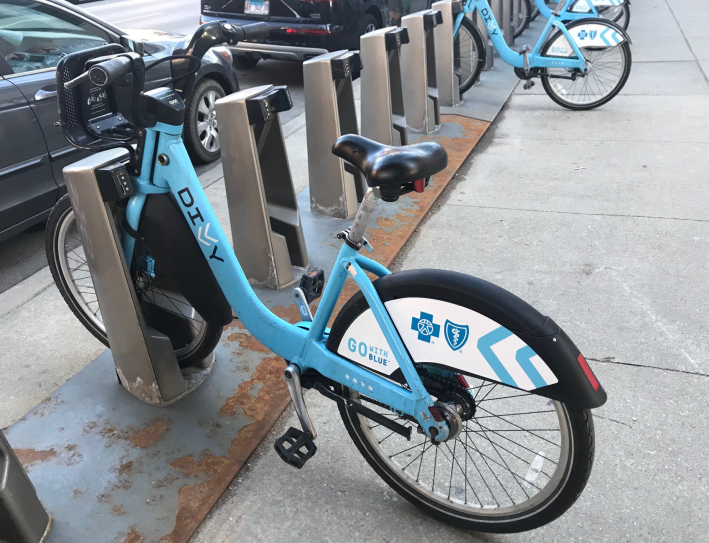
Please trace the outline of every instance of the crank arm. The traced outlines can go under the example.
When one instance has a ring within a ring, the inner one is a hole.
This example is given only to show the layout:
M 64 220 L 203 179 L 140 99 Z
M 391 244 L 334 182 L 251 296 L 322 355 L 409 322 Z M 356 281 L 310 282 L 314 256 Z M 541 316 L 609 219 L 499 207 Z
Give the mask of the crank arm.
M 314 386 L 323 396 L 334 401 L 338 404 L 356 412 L 401 435 L 409 441 L 411 438 L 411 427 L 406 427 L 372 410 L 335 393 L 321 382 L 317 381 Z

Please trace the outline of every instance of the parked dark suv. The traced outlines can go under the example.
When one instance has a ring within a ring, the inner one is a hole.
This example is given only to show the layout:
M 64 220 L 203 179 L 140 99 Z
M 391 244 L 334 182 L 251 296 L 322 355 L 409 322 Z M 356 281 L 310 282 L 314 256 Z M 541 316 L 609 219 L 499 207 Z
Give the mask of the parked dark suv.
M 55 68 L 60 59 L 68 53 L 109 43 L 120 43 L 129 49 L 143 51 L 147 66 L 171 53 L 183 37 L 159 32 L 136 31 L 130 35 L 62 0 L 0 0 L 0 241 L 44 221 L 55 203 L 65 192 L 62 171 L 65 166 L 83 158 L 86 154 L 69 145 L 59 128 L 56 95 Z M 230 51 L 225 48 L 214 48 L 204 58 L 193 94 L 187 101 L 189 123 L 185 127 L 185 140 L 196 162 L 209 162 L 219 157 L 219 140 L 214 114 L 214 101 L 239 89 Z M 171 77 L 167 61 L 147 72 L 148 88 L 163 86 Z
M 202 21 L 225 20 L 233 24 L 240 25 L 256 22 L 266 22 L 271 28 L 270 36 L 265 43 L 240 43 L 235 47 L 238 60 L 243 67 L 254 66 L 260 58 L 273 58 L 285 60 L 305 60 L 328 51 L 359 48 L 359 37 L 363 34 L 385 26 L 398 25 L 402 16 L 426 8 L 430 5 L 430 0 L 202 0 Z

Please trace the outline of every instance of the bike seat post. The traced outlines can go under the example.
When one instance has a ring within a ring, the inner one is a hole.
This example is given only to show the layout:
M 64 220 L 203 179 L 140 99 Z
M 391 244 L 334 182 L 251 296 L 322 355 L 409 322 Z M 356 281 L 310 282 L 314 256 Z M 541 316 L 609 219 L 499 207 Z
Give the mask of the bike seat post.
M 348 236 L 349 241 L 357 245 L 362 241 L 369 219 L 375 208 L 380 196 L 378 188 L 372 188 L 368 190 L 359 207 Z

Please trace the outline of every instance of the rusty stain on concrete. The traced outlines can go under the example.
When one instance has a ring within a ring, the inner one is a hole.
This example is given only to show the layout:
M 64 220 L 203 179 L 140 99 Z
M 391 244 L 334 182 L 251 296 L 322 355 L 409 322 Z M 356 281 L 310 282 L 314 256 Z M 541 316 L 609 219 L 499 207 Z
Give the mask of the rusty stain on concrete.
M 124 439 L 132 443 L 137 447 L 142 449 L 150 447 L 162 439 L 164 433 L 167 427 L 167 419 L 163 419 L 155 424 L 147 427 L 131 435 L 125 436 Z
M 271 352 L 268 348 L 264 346 L 254 337 L 250 334 L 246 333 L 240 333 L 236 332 L 229 335 L 227 339 L 230 341 L 234 341 L 239 343 L 240 347 L 251 351 L 265 353 L 267 354 Z
M 44 462 L 58 455 L 54 448 L 52 448 L 48 450 L 22 449 L 15 449 L 14 452 L 18 459 L 25 469 L 31 465 L 38 462 Z
M 227 416 L 235 412 L 238 405 L 254 422 L 241 429 L 236 437 L 232 440 L 226 456 L 218 456 L 205 452 L 199 460 L 195 460 L 191 455 L 176 460 L 169 465 L 193 477 L 200 473 L 207 475 L 209 479 L 191 486 L 183 486 L 178 493 L 179 508 L 174 529 L 170 534 L 161 539 L 161 543 L 187 543 L 221 495 L 261 441 L 266 436 L 291 400 L 282 377 L 285 362 L 279 357 L 267 357 L 257 367 L 250 381 L 240 384 L 236 394 L 227 400 L 219 413 Z M 257 400 L 248 393 L 249 388 L 256 382 L 264 383 Z
M 112 514 L 115 516 L 122 516 L 126 514 L 126 510 L 125 509 L 122 505 L 117 505 L 119 506 L 115 506 L 112 510 Z
M 130 461 L 120 465 L 117 472 L 119 476 L 124 474 L 130 471 L 132 467 L 134 462 Z
M 124 543 L 143 543 L 144 539 L 141 534 L 138 533 L 134 528 L 130 528 L 128 535 L 124 541 Z

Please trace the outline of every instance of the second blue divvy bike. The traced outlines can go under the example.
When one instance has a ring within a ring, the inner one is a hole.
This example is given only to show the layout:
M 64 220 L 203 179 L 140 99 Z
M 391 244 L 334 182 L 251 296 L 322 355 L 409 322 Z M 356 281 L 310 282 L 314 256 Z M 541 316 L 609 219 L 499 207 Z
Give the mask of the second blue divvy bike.
M 97 151 L 138 142 L 128 166 L 133 196 L 114 205 L 121 216 L 123 247 L 139 296 L 146 296 L 148 286 L 180 285 L 179 270 L 164 263 L 185 254 L 197 255 L 201 269 L 191 280 L 205 287 L 200 295 L 186 285 L 172 297 L 190 305 L 219 334 L 233 313 L 257 340 L 287 361 L 284 373 L 302 429 L 291 428 L 275 443 L 279 456 L 299 469 L 314 455 L 316 432 L 307 411 L 302 389 L 314 389 L 337 403 L 349 436 L 378 475 L 407 500 L 441 520 L 478 531 L 509 532 L 532 529 L 556 519 L 574 503 L 587 482 L 595 454 L 591 409 L 603 405 L 607 396 L 577 347 L 556 323 L 510 293 L 486 281 L 456 272 L 423 269 L 394 273 L 360 253 L 370 247 L 363 234 L 377 201 L 392 202 L 410 191 L 423 192 L 429 179 L 447 166 L 446 150 L 434 142 L 391 148 L 352 134 L 334 141 L 333 152 L 363 172 L 369 186 L 352 226 L 340 234 L 342 244 L 313 318 L 306 302 L 301 302 L 302 322 L 292 324 L 274 315 L 255 295 L 201 186 L 181 139 L 185 107 L 180 95 L 190 85 L 202 54 L 213 45 L 261 35 L 263 26 L 236 28 L 216 22 L 203 25 L 172 62 L 175 87 L 143 92 L 143 59 L 110 46 L 66 56 L 58 70 L 60 114 L 67 139 L 81 148 Z M 57 283 L 81 322 L 96 323 L 87 316 L 89 281 L 71 274 L 83 268 L 81 239 L 68 236 L 73 223 L 70 201 L 64 198 L 50 218 L 50 261 Z M 345 283 L 350 279 L 360 288 L 338 314 L 331 329 L 327 327 Z M 105 97 L 105 108 L 83 109 L 87 97 Z M 150 238 L 150 224 L 165 222 L 164 239 Z M 191 358 L 185 353 L 177 357 L 181 366 L 190 366 Z
M 460 93 L 468 91 L 479 78 L 485 61 L 486 52 L 481 33 L 467 14 L 476 12 L 486 29 L 488 36 L 501 59 L 513 67 L 517 76 L 527 81 L 525 88 L 533 86 L 532 78 L 540 78 L 548 96 L 557 103 L 571 110 L 586 110 L 598 107 L 613 99 L 623 88 L 629 76 L 632 62 L 629 37 L 619 25 L 607 19 L 584 16 L 569 17 L 564 10 L 567 0 L 561 0 L 555 10 L 550 13 L 546 25 L 533 49 L 526 45 L 518 52 L 507 45 L 501 29 L 487 0 L 467 0 L 461 13 L 456 16 L 454 27 L 454 55 L 456 68 L 460 75 Z

